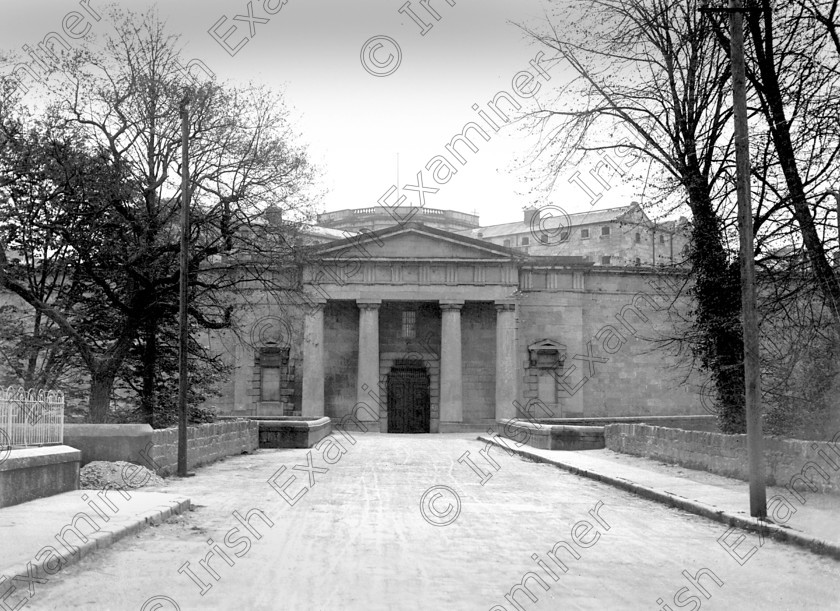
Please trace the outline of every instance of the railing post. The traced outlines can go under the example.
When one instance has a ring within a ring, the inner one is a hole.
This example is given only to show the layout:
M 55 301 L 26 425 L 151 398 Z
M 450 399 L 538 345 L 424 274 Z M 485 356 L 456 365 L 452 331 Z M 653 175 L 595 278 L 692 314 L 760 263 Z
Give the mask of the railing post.
M 6 429 L 8 441 L 11 447 L 13 442 L 12 421 L 11 392 L 12 393 L 11 386 L 3 392 L 3 402 L 4 408 L 8 414 L 7 419 L 7 424 Z

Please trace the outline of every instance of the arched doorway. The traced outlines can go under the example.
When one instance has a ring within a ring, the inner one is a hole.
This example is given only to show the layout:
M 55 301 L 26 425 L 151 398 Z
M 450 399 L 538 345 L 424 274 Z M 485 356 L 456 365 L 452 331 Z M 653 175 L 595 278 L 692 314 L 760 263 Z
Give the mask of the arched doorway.
M 430 381 L 428 373 L 422 361 L 405 360 L 396 362 L 388 374 L 387 387 L 387 407 L 388 433 L 430 433 Z

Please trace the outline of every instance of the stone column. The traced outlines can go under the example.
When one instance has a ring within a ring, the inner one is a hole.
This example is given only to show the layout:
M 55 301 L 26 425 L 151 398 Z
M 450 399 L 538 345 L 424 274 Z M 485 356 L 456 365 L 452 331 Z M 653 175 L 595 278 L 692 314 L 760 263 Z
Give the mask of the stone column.
M 463 421 L 462 347 L 461 326 L 461 311 L 464 301 L 440 301 L 442 313 L 441 339 L 440 380 L 440 432 L 447 432 L 447 425 L 454 424 L 460 425 Z M 459 427 L 448 427 L 453 431 Z
M 516 417 L 516 407 L 514 403 L 518 400 L 518 389 L 519 365 L 517 361 L 516 324 L 516 305 L 514 300 L 504 300 L 496 302 L 495 306 L 497 311 L 496 334 L 496 419 L 507 419 Z
M 357 303 L 359 310 L 359 343 L 356 403 L 365 403 L 377 417 L 373 419 L 365 409 L 358 409 L 357 418 L 361 421 L 378 421 L 381 410 L 380 406 L 386 399 L 379 384 L 379 310 L 382 300 L 374 300 L 358 299 Z
M 323 350 L 324 338 L 324 314 L 325 302 L 315 302 L 307 309 L 304 316 L 302 395 L 302 417 L 321 417 L 325 416 L 324 403 L 324 354 Z

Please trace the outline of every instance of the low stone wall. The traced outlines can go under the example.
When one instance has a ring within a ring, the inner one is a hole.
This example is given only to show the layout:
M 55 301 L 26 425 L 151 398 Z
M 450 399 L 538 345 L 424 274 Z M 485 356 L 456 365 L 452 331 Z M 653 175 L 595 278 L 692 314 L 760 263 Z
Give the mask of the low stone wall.
M 144 466 L 161 475 L 168 475 L 177 471 L 177 449 L 178 433 L 177 428 L 153 430 L 148 424 L 75 424 L 65 426 L 65 444 L 81 451 L 81 466 L 93 461 L 125 461 Z M 188 469 L 215 461 L 222 457 L 256 450 L 259 445 L 259 431 L 257 422 L 246 420 L 229 420 L 219 423 L 188 426 Z
M 93 461 L 124 461 L 148 466 L 148 459 L 146 455 L 152 442 L 153 428 L 147 424 L 64 424 L 64 444 L 77 449 L 81 451 L 81 467 Z
M 537 418 L 532 421 L 541 424 L 575 426 L 603 426 L 618 423 L 625 424 L 636 423 L 662 427 L 677 428 L 687 430 L 717 432 L 717 417 L 713 415 L 654 416 L 647 416 L 601 417 L 579 418 Z
M 63 445 L 0 451 L 0 478 L 0 507 L 5 507 L 78 489 L 81 453 L 76 449 Z
M 187 447 L 188 469 L 216 461 L 223 457 L 256 451 L 259 446 L 259 423 L 250 419 L 217 423 L 198 425 L 188 427 L 187 435 L 188 441 Z M 163 476 L 177 472 L 178 446 L 178 428 L 154 430 L 152 436 L 152 445 L 148 453 L 149 458 L 153 465 L 144 464 Z
M 281 417 L 275 419 L 259 420 L 259 448 L 310 448 L 331 433 L 332 429 L 331 419 L 327 417 L 317 418 Z
M 552 425 L 528 422 L 523 420 L 505 419 L 499 421 L 499 433 L 503 436 L 511 439 L 519 443 L 524 443 L 540 449 L 574 451 L 596 449 L 601 449 L 605 447 L 604 426 L 578 426 Z
M 655 459 L 746 481 L 749 480 L 746 439 L 746 435 L 736 435 L 658 427 L 641 424 L 613 424 L 605 427 L 605 446 L 611 450 Z M 829 442 L 816 442 L 769 437 L 765 439 L 765 457 L 767 465 L 766 484 L 790 487 L 796 490 L 816 492 L 840 492 L 840 431 Z

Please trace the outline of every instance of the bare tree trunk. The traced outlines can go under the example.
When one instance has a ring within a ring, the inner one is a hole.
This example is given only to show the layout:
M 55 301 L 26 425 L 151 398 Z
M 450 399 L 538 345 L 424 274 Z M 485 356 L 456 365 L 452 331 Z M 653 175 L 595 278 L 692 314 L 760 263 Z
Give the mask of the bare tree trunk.
M 35 340 L 35 345 L 29 348 L 29 355 L 25 372 L 24 381 L 24 386 L 31 389 L 35 383 L 38 361 L 38 356 L 40 352 L 38 345 L 42 329 L 42 317 L 40 311 L 36 310 L 34 315 L 33 332 L 33 337 Z
M 115 377 L 113 372 L 97 372 L 91 374 L 91 382 L 88 419 L 93 423 L 107 423 L 110 404 L 110 399 Z
M 154 426 L 154 416 L 157 405 L 156 387 L 157 383 L 156 369 L 158 356 L 157 336 L 158 324 L 157 318 L 153 316 L 145 324 L 143 333 L 144 339 L 144 348 L 142 366 L 141 410 L 148 424 Z

